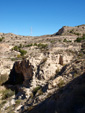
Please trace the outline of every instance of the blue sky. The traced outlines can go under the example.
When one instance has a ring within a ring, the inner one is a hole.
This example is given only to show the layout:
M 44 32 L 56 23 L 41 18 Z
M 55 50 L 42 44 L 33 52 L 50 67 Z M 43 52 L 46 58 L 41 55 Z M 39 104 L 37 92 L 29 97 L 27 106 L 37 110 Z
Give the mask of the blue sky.
M 7 33 L 13 33 L 21 35 L 26 35 L 38 36 L 48 34 L 52 34 L 56 32 L 63 26 L 75 26 L 83 24 L 85 24 L 85 0 L 0 0 L 0 32 Z M 32 30 L 32 34 L 31 32 Z

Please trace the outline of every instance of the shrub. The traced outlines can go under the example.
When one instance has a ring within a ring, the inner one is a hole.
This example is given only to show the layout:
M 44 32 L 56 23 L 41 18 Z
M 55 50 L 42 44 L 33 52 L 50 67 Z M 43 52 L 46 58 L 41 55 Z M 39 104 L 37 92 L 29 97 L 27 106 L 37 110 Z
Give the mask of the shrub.
M 52 40 L 49 42 L 54 43 L 55 43 L 55 40 Z
M 60 80 L 59 84 L 58 82 L 58 86 L 59 88 L 63 87 L 64 83 L 64 80 Z
M 39 49 L 43 49 L 47 48 L 48 45 L 47 44 L 43 44 L 39 43 L 40 44 L 35 43 L 33 44 L 29 44 L 24 47 L 28 47 L 35 46 L 39 47 Z
M 43 44 L 39 43 L 37 46 L 41 49 L 46 49 L 48 45 L 47 44 Z
M 33 44 L 29 44 L 24 47 L 29 47 L 33 46 Z
M 34 43 L 34 46 L 37 46 L 37 43 Z
M 63 42 L 73 42 L 70 40 L 64 39 Z
M 66 38 L 65 40 L 64 38 L 63 42 L 67 42 Z
M 4 37 L 2 37 L 1 39 L 0 37 L 0 42 L 3 41 Z
M 15 104 L 16 102 L 16 105 L 19 105 L 21 102 L 21 100 L 16 100 Z
M 85 35 L 84 33 L 82 37 L 78 37 L 75 41 L 76 42 L 82 42 L 80 41 L 85 40 Z
M 41 90 L 40 88 L 37 92 L 37 94 L 38 96 L 43 94 L 42 88 Z
M 20 49 L 23 47 L 21 43 L 19 46 L 15 46 L 11 49 L 19 52 L 20 52 L 21 56 L 23 56 L 28 52 L 26 50 Z M 20 57 L 19 55 L 18 57 Z
M 12 49 L 12 50 L 19 51 L 20 48 L 23 48 L 23 45 L 21 44 L 18 46 L 14 46 Z
M 74 73 L 73 76 L 76 77 L 79 75 L 76 73 Z
M 73 29 L 69 31 L 71 32 L 69 33 L 74 33 L 74 29 Z
M 19 47 L 17 46 L 15 46 L 11 49 L 17 51 L 19 50 Z
M 2 92 L 3 93 L 2 98 L 2 99 L 6 99 L 14 95 L 15 93 L 15 92 L 9 89 L 7 89 Z
M 34 96 L 41 87 L 40 86 L 36 86 L 33 90 L 33 91 Z
M 21 58 L 21 55 L 19 54 L 18 53 L 17 58 Z
M 80 35 L 82 34 L 78 33 L 74 33 L 74 34 L 79 36 Z
M 22 48 L 24 46 L 21 44 L 20 43 L 19 48 Z
M 60 70 L 59 69 L 58 67 L 55 72 L 55 74 L 58 74 Z
M 22 56 L 23 56 L 28 52 L 25 50 L 19 49 L 19 51 L 21 55 Z

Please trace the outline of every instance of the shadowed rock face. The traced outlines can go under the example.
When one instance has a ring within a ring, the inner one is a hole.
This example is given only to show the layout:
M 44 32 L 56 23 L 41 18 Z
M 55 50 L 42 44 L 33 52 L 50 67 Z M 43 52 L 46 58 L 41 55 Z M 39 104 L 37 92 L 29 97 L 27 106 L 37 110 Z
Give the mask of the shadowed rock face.
M 59 62 L 59 64 L 63 65 L 63 56 L 60 55 Z
M 29 62 L 29 60 L 22 60 L 21 62 L 19 61 L 15 62 L 11 71 L 9 77 L 8 81 L 5 83 L 14 85 L 18 84 L 22 84 L 27 86 L 28 85 L 30 80 L 32 79 L 33 73 L 33 67 Z

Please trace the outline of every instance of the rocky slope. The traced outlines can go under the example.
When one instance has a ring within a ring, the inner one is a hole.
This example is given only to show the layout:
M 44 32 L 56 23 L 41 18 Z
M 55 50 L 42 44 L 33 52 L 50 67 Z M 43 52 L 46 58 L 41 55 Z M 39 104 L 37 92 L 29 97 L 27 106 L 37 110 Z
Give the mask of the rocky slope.
M 82 25 L 73 27 L 65 26 L 64 26 L 56 33 L 53 35 L 78 35 L 79 36 L 80 34 L 80 37 L 83 33 L 84 35 L 85 29 L 85 24 Z
M 82 26 L 72 27 L 62 27 L 64 28 L 63 32 L 59 34 L 62 30 L 57 32 L 57 35 L 52 35 L 36 37 L 25 36 L 21 36 L 10 33 L 6 34 L 2 33 L 0 33 L 0 78 L 0 84 L 3 84 L 5 86 L 0 86 L 0 108 L 1 112 L 8 113 L 12 112 L 19 113 L 29 112 L 35 113 L 40 112 L 44 113 L 48 113 L 49 109 L 50 109 L 50 112 L 51 113 L 57 112 L 58 113 L 67 113 L 67 111 L 64 112 L 59 110 L 62 108 L 57 109 L 59 108 L 56 106 L 60 106 L 59 101 L 63 102 L 60 104 L 64 104 L 63 99 L 67 94 L 68 96 L 66 100 L 67 100 L 72 93 L 68 95 L 67 93 L 72 85 L 66 85 L 68 84 L 72 84 L 79 85 L 74 82 L 73 82 L 75 78 L 79 81 L 80 80 L 76 78 L 81 75 L 83 75 L 79 78 L 83 78 L 81 77 L 84 76 L 85 68 L 85 48 L 84 44 L 85 45 L 84 41 L 85 37 L 83 34 L 85 33 L 84 25 L 80 25 Z M 68 33 L 68 31 L 73 29 L 78 32 L 74 33 L 72 32 Z M 51 107 L 53 101 L 53 106 L 55 103 L 55 110 L 52 106 L 52 110 Z M 54 98 L 56 98 L 59 97 L 59 99 L 54 101 Z M 66 108 L 62 105 L 63 110 Z M 48 106 L 44 109 L 44 105 Z M 43 109 L 46 110 L 46 111 L 41 110 Z M 68 113 L 70 113 L 69 110 Z M 59 96 L 54 96 L 57 95 Z M 64 95 L 63 97 L 61 96 Z M 49 101 L 49 105 L 48 104 Z

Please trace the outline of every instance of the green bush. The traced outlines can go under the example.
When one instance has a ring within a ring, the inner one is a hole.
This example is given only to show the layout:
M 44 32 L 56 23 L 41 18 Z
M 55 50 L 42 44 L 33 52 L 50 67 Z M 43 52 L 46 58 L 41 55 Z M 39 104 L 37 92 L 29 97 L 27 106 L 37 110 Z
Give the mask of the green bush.
M 23 47 L 21 43 L 19 46 L 15 46 L 11 49 L 19 52 L 20 52 L 21 56 L 23 56 L 28 52 L 26 50 L 20 49 Z
M 15 46 L 11 49 L 17 51 L 19 50 L 19 47 L 17 46 Z
M 23 48 L 23 45 L 21 44 L 18 46 L 14 46 L 12 49 L 12 50 L 19 51 L 20 48 Z
M 40 44 L 35 43 L 33 44 L 29 44 L 24 46 L 27 47 L 36 46 L 40 49 L 44 49 L 47 48 L 48 45 L 46 44 L 38 43 Z
M 78 37 L 75 41 L 76 42 L 82 42 L 80 41 L 85 40 L 85 35 L 84 33 L 82 37 Z
M 23 56 L 28 52 L 25 50 L 19 49 L 19 51 L 21 55 L 22 56 Z
M 67 42 L 66 38 L 65 40 L 64 38 L 63 42 Z
M 80 41 L 85 40 L 85 38 L 78 38 L 74 41 L 77 42 L 82 42 Z
M 39 43 L 37 46 L 41 49 L 46 49 L 48 45 L 47 44 L 43 44 Z

